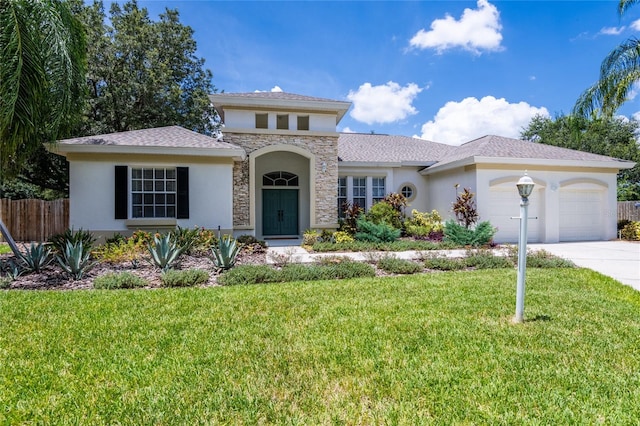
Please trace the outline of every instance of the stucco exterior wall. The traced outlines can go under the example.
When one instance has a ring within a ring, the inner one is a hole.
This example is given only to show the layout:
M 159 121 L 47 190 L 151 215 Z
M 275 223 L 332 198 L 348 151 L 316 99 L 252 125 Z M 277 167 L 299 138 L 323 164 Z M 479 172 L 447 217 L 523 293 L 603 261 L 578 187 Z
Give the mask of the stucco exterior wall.
M 438 211 L 444 220 L 451 219 L 455 219 L 452 209 L 452 203 L 454 203 L 457 195 L 456 191 L 461 192 L 465 188 L 470 188 L 471 191 L 477 193 L 477 188 L 475 172 L 461 167 L 460 168 L 436 174 L 426 176 L 427 182 L 427 195 L 428 199 L 427 204 L 429 211 L 434 209 Z M 487 217 L 481 217 L 481 220 L 487 220 Z M 459 188 L 456 190 L 455 185 L 458 184 Z
M 121 161 L 70 160 L 70 225 L 77 229 L 82 228 L 106 235 L 116 232 L 125 234 L 135 229 L 135 219 L 114 219 L 115 165 L 125 165 L 131 167 L 189 167 L 189 219 L 177 219 L 175 224 L 184 227 L 198 226 L 213 229 L 221 228 L 221 230 L 229 232 L 232 228 L 232 209 L 233 189 L 232 173 L 233 163 L 229 160 L 225 162 L 203 163 L 201 159 L 196 163 L 186 161 L 167 162 L 150 158 L 149 161 L 137 161 L 133 162 Z M 131 195 L 129 194 L 129 211 L 131 206 Z
M 338 162 L 337 143 L 338 135 L 333 136 L 323 135 L 291 135 L 272 133 L 259 134 L 253 133 L 241 133 L 225 132 L 225 141 L 244 148 L 248 156 L 247 160 L 235 164 L 233 172 L 234 190 L 233 201 L 233 220 L 234 228 L 256 232 L 256 220 L 260 220 L 260 212 L 254 195 L 260 188 L 254 183 L 255 188 L 251 188 L 251 158 L 257 161 L 256 154 L 260 155 L 268 146 L 285 153 L 289 150 L 310 159 L 309 172 L 310 187 L 309 228 L 332 228 L 337 227 L 336 201 L 337 195 Z M 260 180 L 262 175 L 256 176 L 253 170 L 255 182 Z M 285 163 L 282 170 L 286 170 Z
M 297 129 L 297 116 L 309 116 L 309 129 L 306 131 L 325 132 L 336 132 L 336 118 L 335 114 L 327 114 L 295 112 L 270 111 L 266 110 L 243 110 L 225 109 L 225 126 L 229 129 L 255 129 L 256 122 L 255 118 L 257 113 L 268 114 L 268 125 L 269 129 L 276 129 L 276 119 L 277 115 L 289 115 L 289 130 L 293 131 Z

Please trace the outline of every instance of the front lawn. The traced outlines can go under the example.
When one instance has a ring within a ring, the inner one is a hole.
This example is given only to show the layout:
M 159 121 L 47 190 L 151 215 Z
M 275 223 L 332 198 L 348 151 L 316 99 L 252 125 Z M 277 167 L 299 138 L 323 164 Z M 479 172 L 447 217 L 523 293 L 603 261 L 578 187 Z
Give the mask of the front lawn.
M 230 287 L 111 291 L 2 291 L 0 297 L 0 424 L 345 424 L 499 423 L 504 424 L 635 424 L 640 413 L 640 294 L 590 270 L 580 269 L 528 269 L 525 324 L 511 324 L 514 308 L 516 273 L 513 269 L 436 273 L 413 276 Z

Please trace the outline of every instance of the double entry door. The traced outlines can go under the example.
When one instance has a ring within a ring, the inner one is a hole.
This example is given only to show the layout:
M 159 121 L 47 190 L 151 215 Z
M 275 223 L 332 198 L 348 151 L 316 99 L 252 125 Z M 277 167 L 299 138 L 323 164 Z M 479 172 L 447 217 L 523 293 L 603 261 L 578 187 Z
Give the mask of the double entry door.
M 267 236 L 288 235 L 298 235 L 298 189 L 263 189 L 262 193 L 263 213 L 263 235 Z

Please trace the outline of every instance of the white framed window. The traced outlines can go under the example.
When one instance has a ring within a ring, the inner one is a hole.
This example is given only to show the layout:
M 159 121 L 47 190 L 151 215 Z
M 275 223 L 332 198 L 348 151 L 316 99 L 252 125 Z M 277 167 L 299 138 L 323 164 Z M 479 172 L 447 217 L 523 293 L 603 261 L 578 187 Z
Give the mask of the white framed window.
M 152 168 L 131 168 L 131 218 L 176 218 L 176 195 L 177 189 L 176 168 Z
M 347 177 L 338 177 L 338 195 L 337 199 L 338 217 L 343 218 L 344 216 L 344 207 L 347 202 Z
M 366 191 L 367 186 L 366 185 L 367 177 L 353 177 L 353 181 L 352 192 L 353 194 L 352 201 L 354 205 L 356 204 L 363 209 L 366 210 L 367 206 L 366 199 L 367 196 Z
M 386 191 L 385 188 L 385 177 L 372 177 L 372 205 L 384 199 Z

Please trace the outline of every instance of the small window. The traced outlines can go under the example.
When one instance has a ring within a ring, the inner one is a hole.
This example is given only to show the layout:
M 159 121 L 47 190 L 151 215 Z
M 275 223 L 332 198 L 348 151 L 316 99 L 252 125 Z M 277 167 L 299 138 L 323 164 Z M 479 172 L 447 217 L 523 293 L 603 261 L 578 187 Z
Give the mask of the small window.
M 297 129 L 300 130 L 304 130 L 308 131 L 309 129 L 309 116 L 298 116 L 297 119 Z
M 255 116 L 255 127 L 258 129 L 267 129 L 268 127 L 268 114 L 264 113 L 256 113 Z
M 273 172 L 263 175 L 263 186 L 299 186 L 299 181 L 298 176 L 292 173 L 281 171 Z
M 277 129 L 285 130 L 289 129 L 289 116 L 287 115 L 277 115 Z
M 170 168 L 137 168 L 131 170 L 131 196 L 132 218 L 176 218 L 176 169 Z
M 344 208 L 347 202 L 347 177 L 338 177 L 338 195 L 337 199 L 338 215 L 339 218 L 344 218 Z
M 401 186 L 400 192 L 408 201 L 412 201 L 415 198 L 416 192 L 415 186 L 411 184 L 406 184 Z
M 353 177 L 353 204 L 357 205 L 365 210 L 367 209 L 366 198 L 366 183 L 367 177 Z
M 377 178 L 379 177 L 372 177 L 372 200 L 374 204 L 378 202 L 383 200 L 385 196 L 385 178 L 383 177 Z

